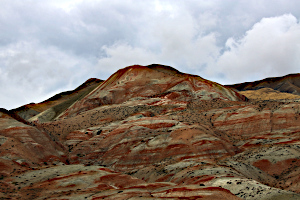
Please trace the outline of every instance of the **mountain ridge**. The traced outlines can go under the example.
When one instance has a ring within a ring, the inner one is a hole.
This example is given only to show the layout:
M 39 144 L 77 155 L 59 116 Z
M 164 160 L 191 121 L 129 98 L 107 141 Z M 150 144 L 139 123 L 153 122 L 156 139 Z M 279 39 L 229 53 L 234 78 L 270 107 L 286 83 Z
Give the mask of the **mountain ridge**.
M 300 95 L 300 73 L 297 73 L 293 74 L 289 74 L 284 76 L 278 77 L 271 77 L 260 80 L 259 80 L 252 82 L 247 82 L 236 84 L 230 85 L 226 85 L 228 86 L 236 89 L 240 91 L 251 90 L 255 90 L 263 88 L 269 88 L 282 92 L 292 93 L 293 94 Z
M 57 109 L 55 110 L 61 110 L 59 107 L 64 104 L 70 105 L 71 104 L 78 99 L 83 97 L 84 96 L 104 81 L 99 79 L 94 78 L 90 78 L 82 84 L 73 90 L 67 91 L 62 92 L 51 97 L 39 103 L 32 103 L 24 105 L 14 109 L 11 109 L 10 112 L 11 113 L 18 116 L 27 121 L 34 116 L 39 114 L 50 108 L 56 107 Z

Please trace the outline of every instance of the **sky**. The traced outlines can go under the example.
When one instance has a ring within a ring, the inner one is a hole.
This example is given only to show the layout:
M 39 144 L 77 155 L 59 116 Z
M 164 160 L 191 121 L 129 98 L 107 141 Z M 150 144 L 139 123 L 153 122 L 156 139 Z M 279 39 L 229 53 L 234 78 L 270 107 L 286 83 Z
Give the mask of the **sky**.
M 300 73 L 300 0 L 294 0 L 154 0 L 45 0 L 41 1 L 33 0 L 0 0 L 0 107 L 11 109 L 32 102 L 38 103 L 60 92 L 74 89 L 90 78 L 106 79 L 117 70 L 133 64 L 147 65 L 155 63 L 172 66 L 182 72 L 198 75 L 204 78 L 223 84 L 231 84 L 258 80 L 268 77 L 281 76 L 292 73 Z

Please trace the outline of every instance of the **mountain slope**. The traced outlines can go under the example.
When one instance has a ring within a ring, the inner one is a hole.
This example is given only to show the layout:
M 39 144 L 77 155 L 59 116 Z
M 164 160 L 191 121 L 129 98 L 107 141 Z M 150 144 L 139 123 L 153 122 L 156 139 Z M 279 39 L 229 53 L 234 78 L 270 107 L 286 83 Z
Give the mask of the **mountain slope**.
M 45 164 L 62 163 L 66 163 L 65 149 L 61 143 L 55 140 L 55 138 L 43 131 L 37 128 L 23 123 L 14 119 L 8 114 L 4 112 L 0 112 L 0 177 L 5 177 L 12 174 L 17 171 L 22 171 L 40 167 Z
M 300 75 L 299 73 L 297 74 L 291 74 L 281 77 L 277 77 L 267 78 L 262 80 L 251 82 L 240 83 L 240 84 L 229 85 L 227 86 L 232 87 L 240 91 L 251 90 L 255 90 L 263 88 L 270 88 L 278 91 L 281 92 L 292 93 L 290 94 L 300 95 Z
M 234 90 L 196 76 L 182 73 L 170 67 L 159 65 L 149 66 L 131 66 L 120 70 L 92 91 L 75 100 L 72 105 L 63 104 L 59 111 L 60 115 L 54 118 L 47 118 L 47 110 L 53 111 L 57 105 L 50 107 L 29 123 L 25 121 L 13 119 L 11 112 L 4 110 L 0 115 L 0 199 L 87 199 L 91 200 L 102 199 L 226 199 L 230 200 L 235 199 L 273 199 L 300 200 L 300 100 L 273 100 L 249 101 Z
M 73 90 L 60 93 L 40 103 L 35 104 L 35 103 L 25 105 L 15 109 L 10 110 L 10 112 L 16 115 L 17 115 L 25 120 L 29 120 L 29 119 L 38 115 L 40 115 L 38 117 L 42 119 L 44 121 L 48 121 L 53 119 L 57 116 L 76 101 L 82 98 L 103 82 L 103 81 L 99 79 L 91 78 L 75 89 Z
M 300 99 L 300 95 L 290 94 L 292 93 L 280 92 L 279 91 L 269 88 L 262 88 L 260 89 L 254 90 L 250 90 L 240 91 L 239 93 L 245 96 L 250 99 L 263 100 L 279 100 L 296 99 Z
M 168 66 L 155 64 L 148 66 L 130 66 L 119 70 L 110 77 L 93 91 L 81 100 L 77 102 L 69 108 L 60 117 L 72 116 L 84 111 L 89 110 L 104 105 L 118 104 L 138 98 L 151 98 L 156 96 L 158 97 L 170 99 L 187 101 L 195 98 L 203 100 L 219 99 L 235 101 L 239 100 L 241 101 L 246 100 L 246 98 L 233 90 L 211 81 L 209 81 L 198 76 L 186 74 L 180 72 Z

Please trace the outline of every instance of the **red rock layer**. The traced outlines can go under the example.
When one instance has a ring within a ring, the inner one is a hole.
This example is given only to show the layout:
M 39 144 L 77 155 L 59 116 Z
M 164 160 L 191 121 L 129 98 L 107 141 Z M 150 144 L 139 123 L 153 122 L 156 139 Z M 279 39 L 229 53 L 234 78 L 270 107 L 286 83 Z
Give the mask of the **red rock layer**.
M 184 186 L 180 186 L 172 183 L 146 183 L 146 182 L 128 175 L 117 173 L 107 168 L 91 166 L 73 165 L 75 166 L 63 166 L 55 167 L 28 172 L 18 176 L 11 177 L 11 180 L 14 182 L 15 186 L 11 185 L 6 191 L 2 190 L 2 193 L 0 197 L 10 199 L 46 199 L 90 199 L 94 200 L 99 199 L 125 199 L 136 198 L 159 199 L 164 199 L 168 198 L 175 199 L 196 199 L 198 198 L 210 200 L 215 199 L 240 199 L 227 190 L 216 187 Z M 40 174 L 39 179 L 36 175 Z M 9 185 L 6 182 L 4 184 Z
M 65 163 L 67 159 L 67 157 L 64 152 L 64 147 L 60 143 L 53 141 L 51 137 L 43 131 L 41 131 L 36 128 L 22 123 L 17 121 L 4 113 L 0 113 L 0 175 L 2 178 L 11 175 L 9 174 L 21 170 L 26 170 L 42 166 L 46 164 Z

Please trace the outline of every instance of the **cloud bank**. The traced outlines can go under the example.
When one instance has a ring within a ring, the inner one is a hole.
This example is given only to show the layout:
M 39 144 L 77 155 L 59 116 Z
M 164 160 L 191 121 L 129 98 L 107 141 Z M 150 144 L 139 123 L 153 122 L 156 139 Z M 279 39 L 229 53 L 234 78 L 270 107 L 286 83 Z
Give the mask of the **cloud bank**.
M 237 82 L 242 82 L 248 80 L 260 79 L 272 76 L 280 76 L 291 73 L 300 73 L 300 29 L 300 25 L 296 18 L 290 14 L 279 16 L 278 17 L 264 18 L 253 26 L 249 31 L 247 31 L 243 37 L 239 39 L 229 38 L 224 46 L 228 49 L 220 56 L 214 66 L 225 75 L 227 81 L 232 83 Z M 208 73 L 213 73 L 210 68 Z
M 119 1 L 115 0 L 107 1 L 101 0 L 73 1 L 65 0 L 43 1 L 21 0 L 0 0 L 1 4 L 0 11 L 0 90 L 1 94 L 0 107 L 11 109 L 32 102 L 39 102 L 61 91 L 73 89 L 89 78 L 93 77 L 104 79 L 119 69 L 134 64 L 148 65 L 154 63 L 170 65 L 186 73 L 196 74 L 208 79 L 224 84 L 252 81 L 272 76 L 281 76 L 290 73 L 299 73 L 300 49 L 300 27 L 299 23 L 300 11 L 300 2 L 295 0 L 274 2 L 264 1 L 233 1 L 229 0 L 221 1 L 161 1 L 157 0 L 135 1 L 129 0 Z

